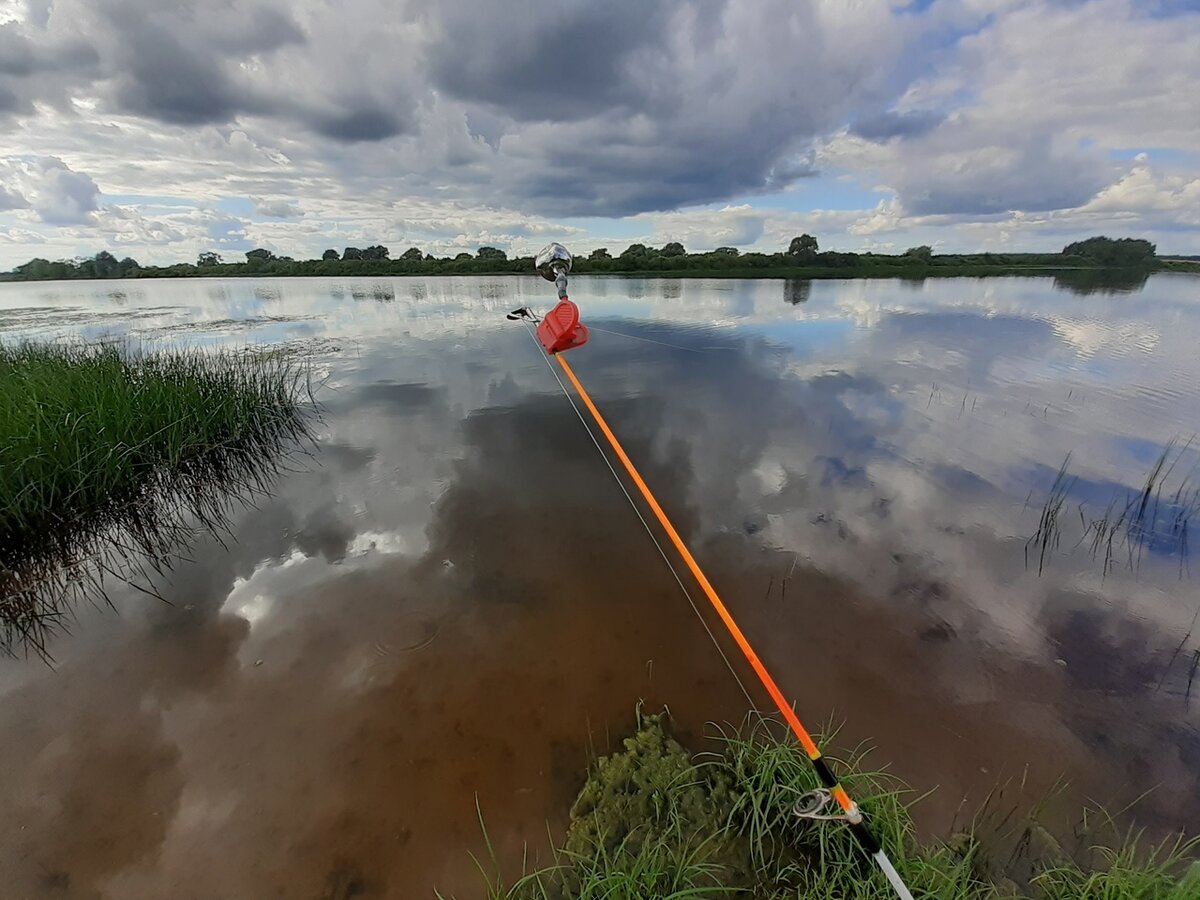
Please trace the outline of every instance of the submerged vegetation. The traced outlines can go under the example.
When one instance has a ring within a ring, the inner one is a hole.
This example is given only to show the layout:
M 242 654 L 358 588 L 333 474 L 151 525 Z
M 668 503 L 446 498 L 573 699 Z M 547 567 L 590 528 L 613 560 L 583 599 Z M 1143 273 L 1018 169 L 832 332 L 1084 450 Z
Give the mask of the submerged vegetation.
M 305 409 L 311 396 L 305 368 L 286 354 L 259 352 L 142 351 L 125 346 L 66 344 L 0 345 L 0 651 L 12 652 L 22 647 L 45 655 L 47 634 L 63 624 L 75 598 L 102 596 L 105 575 L 126 580 L 164 569 L 194 528 L 221 526 L 234 494 L 264 490 L 273 476 L 278 452 L 307 433 Z
M 1035 551 L 1039 575 L 1043 573 L 1050 553 L 1060 548 L 1064 529 L 1072 527 L 1076 518 L 1079 523 L 1079 537 L 1070 550 L 1086 547 L 1092 558 L 1100 562 L 1105 576 L 1120 564 L 1136 574 L 1147 554 L 1177 558 L 1180 579 L 1190 574 L 1189 524 L 1200 514 L 1200 486 L 1194 480 L 1200 461 L 1195 454 L 1194 439 L 1190 439 L 1181 446 L 1174 439 L 1163 446 L 1139 488 L 1114 489 L 1105 503 L 1089 505 L 1087 499 L 1078 499 L 1072 508 L 1067 506 L 1080 479 L 1068 475 L 1071 455 L 1067 455 L 1043 502 L 1037 530 L 1026 543 L 1025 553 L 1026 565 L 1031 566 Z
M 1174 559 L 1180 581 L 1191 576 L 1189 534 L 1192 522 L 1200 513 L 1200 486 L 1194 481 L 1199 464 L 1192 438 L 1180 445 L 1173 439 L 1163 447 L 1138 488 L 1110 488 L 1106 502 L 1101 494 L 1099 503 L 1077 498 L 1082 479 L 1069 474 L 1071 454 L 1064 459 L 1043 501 L 1036 532 L 1025 542 L 1025 566 L 1032 569 L 1035 559 L 1039 576 L 1043 574 L 1052 556 L 1062 549 L 1064 532 L 1070 535 L 1065 552 L 1083 550 L 1100 565 L 1104 579 L 1120 565 L 1136 576 L 1146 558 Z M 1175 663 L 1182 657 L 1187 668 L 1185 683 L 1174 690 L 1189 704 L 1200 666 L 1200 649 L 1189 646 L 1200 615 L 1199 606 L 1189 626 L 1163 666 L 1156 690 L 1161 690 L 1175 671 Z
M 743 252 L 731 246 L 690 254 L 680 242 L 670 242 L 657 249 L 637 242 L 615 255 L 603 247 L 575 257 L 574 271 L 579 274 L 639 274 L 687 277 L 859 278 L 905 278 L 1037 274 L 1062 276 L 1068 286 L 1079 285 L 1084 292 L 1100 289 L 1133 290 L 1148 272 L 1160 268 L 1154 245 L 1145 240 L 1096 237 L 1069 245 L 1060 253 L 1000 253 L 936 254 L 930 246 L 914 247 L 898 254 L 821 251 L 816 238 L 808 234 L 795 237 L 783 253 Z M 15 268 L 6 278 L 13 280 L 182 277 L 279 276 L 387 276 L 483 274 L 529 274 L 534 270 L 532 257 L 509 258 L 504 250 L 487 246 L 452 256 L 436 257 L 413 246 L 394 259 L 386 246 L 375 245 L 364 248 L 327 249 L 318 259 L 294 259 L 261 247 L 245 252 L 245 261 L 227 261 L 214 251 L 201 252 L 196 262 L 147 267 L 128 257 L 120 260 L 107 251 L 75 260 L 34 259 Z M 1177 271 L 1200 270 L 1185 261 L 1171 264 Z
M 665 716 L 640 716 L 636 734 L 623 742 L 623 750 L 598 761 L 575 801 L 566 838 L 554 851 L 553 863 L 506 882 L 493 866 L 481 865 L 491 900 L 640 900 L 644 898 L 707 898 L 731 895 L 814 900 L 893 898 L 895 893 L 841 822 L 801 818 L 796 812 L 797 801 L 821 787 L 802 750 L 764 719 L 753 720 L 740 730 L 717 732 L 712 750 L 694 755 L 672 736 Z M 1102 815 L 1085 816 L 1078 850 L 1066 850 L 1031 819 L 1007 828 L 1011 852 L 993 853 L 975 833 L 962 833 L 945 842 L 918 842 L 909 811 L 916 800 L 894 777 L 867 770 L 863 753 L 844 759 L 845 785 L 861 803 L 884 847 L 916 897 L 976 900 L 996 898 L 1186 900 L 1200 896 L 1200 865 L 1193 862 L 1199 843 L 1181 837 L 1151 846 L 1136 832 L 1119 832 L 1112 820 Z

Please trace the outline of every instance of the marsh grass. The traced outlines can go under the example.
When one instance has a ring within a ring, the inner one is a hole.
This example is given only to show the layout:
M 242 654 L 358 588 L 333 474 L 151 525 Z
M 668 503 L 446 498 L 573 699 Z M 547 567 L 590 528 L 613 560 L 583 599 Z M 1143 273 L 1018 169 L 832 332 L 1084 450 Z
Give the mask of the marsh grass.
M 1031 547 L 1036 548 L 1038 557 L 1038 573 L 1043 575 L 1047 554 L 1058 548 L 1061 532 L 1060 518 L 1068 495 L 1075 482 L 1075 478 L 1068 478 L 1067 473 L 1071 455 L 1068 453 L 1055 478 L 1042 509 L 1037 531 L 1025 544 L 1025 564 L 1027 568 L 1030 564 L 1029 553 Z
M 1152 465 L 1140 488 L 1115 493 L 1101 512 L 1093 513 L 1081 502 L 1076 509 L 1080 523 L 1080 537 L 1072 549 L 1086 545 L 1092 558 L 1100 562 L 1105 577 L 1122 561 L 1130 571 L 1137 572 L 1147 551 L 1163 556 L 1176 556 L 1181 579 L 1190 573 L 1189 566 L 1191 521 L 1200 515 L 1200 486 L 1194 481 L 1200 461 L 1184 471 L 1179 464 L 1193 455 L 1193 439 L 1180 446 L 1173 440 L 1168 442 Z M 1067 454 L 1043 502 L 1036 532 L 1025 543 L 1025 564 L 1031 566 L 1031 549 L 1036 552 L 1038 574 L 1042 575 L 1050 554 L 1058 549 L 1064 529 L 1074 517 L 1065 515 L 1066 505 L 1077 479 L 1067 474 L 1072 454 Z
M 136 584 L 170 566 L 180 547 L 198 529 L 221 529 L 234 502 L 247 502 L 266 490 L 277 473 L 279 454 L 307 436 L 312 390 L 303 361 L 290 354 L 252 351 L 211 353 L 194 350 L 149 351 L 125 345 L 39 344 L 0 345 L 0 651 L 47 653 L 46 638 L 67 623 L 75 600 L 103 601 L 105 577 Z
M 664 716 L 639 716 L 639 729 L 618 752 L 597 761 L 573 808 L 566 840 L 554 846 L 552 865 L 531 869 L 526 858 L 520 878 L 506 883 L 489 845 L 489 863 L 479 865 L 490 900 L 627 900 L 742 896 L 799 900 L 886 900 L 896 895 L 841 822 L 802 820 L 792 812 L 798 798 L 820 786 L 805 756 L 776 721 L 754 716 L 737 728 L 718 728 L 708 751 L 693 756 L 671 737 Z M 1041 848 L 1016 882 L 998 869 L 972 828 L 945 842 L 918 840 L 910 811 L 920 799 L 893 777 L 869 766 L 867 752 L 861 747 L 835 764 L 914 896 L 923 900 L 999 900 L 1006 897 L 1045 900 L 1190 900 L 1200 897 L 1200 868 L 1193 863 L 1198 841 L 1177 838 L 1151 845 L 1139 831 L 1119 832 L 1112 817 L 1089 812 L 1080 831 L 1089 838 L 1079 863 L 1048 836 L 1031 843 L 1029 835 L 1045 831 L 1027 817 L 1012 827 L 1025 833 L 1024 854 L 1034 842 Z
M 1100 819 L 1099 831 L 1105 839 L 1087 847 L 1093 863 L 1086 866 L 1071 862 L 1048 866 L 1031 880 L 1039 896 L 1052 900 L 1073 900 L 1085 898 L 1097 900 L 1196 900 L 1200 895 L 1200 864 L 1193 861 L 1200 850 L 1200 839 L 1178 836 L 1156 843 L 1146 842 L 1143 831 L 1131 829 L 1122 832 L 1116 822 L 1104 812 L 1091 815 Z
M 1091 551 L 1094 558 L 1102 558 L 1105 573 L 1110 572 L 1119 555 L 1125 556 L 1129 568 L 1136 571 L 1140 566 L 1143 554 L 1148 549 L 1177 554 L 1179 562 L 1179 572 L 1181 579 L 1188 571 L 1190 521 L 1200 512 L 1200 487 L 1193 482 L 1195 467 L 1181 476 L 1172 491 L 1168 486 L 1179 463 L 1191 449 L 1192 439 L 1178 449 L 1174 440 L 1168 443 L 1150 470 L 1141 489 L 1129 492 L 1122 503 L 1115 497 L 1104 514 L 1093 521 L 1085 532 L 1085 539 L 1091 535 Z

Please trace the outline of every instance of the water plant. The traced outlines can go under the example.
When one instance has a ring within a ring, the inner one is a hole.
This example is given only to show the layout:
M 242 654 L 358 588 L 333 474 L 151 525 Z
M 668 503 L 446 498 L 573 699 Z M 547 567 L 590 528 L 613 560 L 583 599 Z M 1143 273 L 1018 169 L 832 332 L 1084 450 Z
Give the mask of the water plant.
M 531 870 L 526 857 L 521 876 L 509 883 L 501 877 L 495 858 L 480 867 L 490 900 L 692 898 L 734 895 L 800 900 L 890 900 L 895 894 L 840 821 L 797 815 L 797 802 L 820 788 L 804 753 L 774 720 L 752 715 L 737 728 L 717 728 L 707 751 L 693 755 L 672 736 L 666 716 L 639 716 L 638 729 L 617 752 L 596 762 L 574 805 L 566 838 L 554 848 L 552 864 Z M 998 900 L 1012 897 L 1033 900 L 1180 900 L 1200 896 L 1200 863 L 1194 863 L 1199 841 L 1179 836 L 1153 844 L 1138 830 L 1118 831 L 1114 818 L 1094 811 L 1084 815 L 1081 831 L 1091 838 L 1079 854 L 1068 854 L 1048 835 L 1019 843 L 1025 857 L 1034 842 L 1044 850 L 1023 866 L 1025 874 L 1009 877 L 972 828 L 945 841 L 918 840 L 911 811 L 920 798 L 893 777 L 868 765 L 866 751 L 861 748 L 840 759 L 840 768 L 914 895 L 925 900 Z M 1009 833 L 1045 834 L 1033 819 L 1028 817 Z
M 170 566 L 177 550 L 199 528 L 220 528 L 232 505 L 267 489 L 278 468 L 279 454 L 307 435 L 312 390 L 303 361 L 292 354 L 255 350 L 207 352 L 196 349 L 148 350 L 123 344 L 24 343 L 0 345 L 0 650 L 11 653 L 21 648 L 45 655 L 48 635 L 68 622 L 74 600 L 103 598 L 105 576 L 130 582 L 153 594 L 144 576 Z

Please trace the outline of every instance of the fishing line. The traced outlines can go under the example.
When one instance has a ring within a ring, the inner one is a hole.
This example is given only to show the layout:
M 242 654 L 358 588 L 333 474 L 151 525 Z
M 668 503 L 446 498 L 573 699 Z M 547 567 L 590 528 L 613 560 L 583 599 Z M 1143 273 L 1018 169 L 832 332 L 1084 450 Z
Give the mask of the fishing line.
M 543 351 L 527 322 L 526 330 L 566 398 L 587 432 L 602 459 L 652 541 L 677 583 L 747 701 L 751 710 L 756 710 L 756 705 L 751 695 L 726 654 L 646 519 L 606 454 L 602 446 L 548 357 Z
M 687 352 L 702 353 L 709 352 L 708 349 L 687 347 L 680 345 L 652 339 L 617 331 L 601 328 L 597 326 L 589 324 L 588 328 L 592 331 L 601 332 L 670 348 Z

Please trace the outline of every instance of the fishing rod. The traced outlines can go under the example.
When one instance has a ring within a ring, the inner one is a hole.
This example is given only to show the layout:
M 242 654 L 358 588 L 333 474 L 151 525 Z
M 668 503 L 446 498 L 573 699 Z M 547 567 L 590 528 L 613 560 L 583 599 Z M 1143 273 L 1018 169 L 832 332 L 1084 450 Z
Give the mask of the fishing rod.
M 808 820 L 844 820 L 863 851 L 875 861 L 901 900 L 914 900 L 911 893 L 871 829 L 857 803 L 850 797 L 803 723 L 692 554 L 569 363 L 562 353 L 585 345 L 590 337 L 587 327 L 581 323 L 578 306 L 569 298 L 567 288 L 572 256 L 564 246 L 556 242 L 545 247 L 535 258 L 535 268 L 542 276 L 556 285 L 559 303 L 541 319 L 526 306 L 510 312 L 507 318 L 537 325 L 534 334 L 560 387 L 592 438 L 600 453 L 691 603 L 690 594 L 606 455 L 594 433 L 550 362 L 557 362 L 598 428 L 725 627 L 788 726 L 804 750 L 824 789 L 801 798 L 793 813 Z M 825 809 L 833 801 L 842 810 L 840 815 L 823 815 Z M 725 658 L 732 674 L 746 693 L 735 670 Z M 700 619 L 716 644 L 716 640 L 702 615 Z M 725 656 L 718 643 L 717 650 Z

